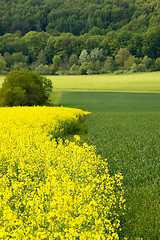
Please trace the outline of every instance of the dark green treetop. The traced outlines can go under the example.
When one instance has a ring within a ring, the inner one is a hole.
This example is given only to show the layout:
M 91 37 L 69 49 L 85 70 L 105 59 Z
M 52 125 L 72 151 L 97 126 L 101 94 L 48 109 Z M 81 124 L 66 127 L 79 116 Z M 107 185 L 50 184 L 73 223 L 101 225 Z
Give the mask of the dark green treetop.
M 5 77 L 4 81 L 0 90 L 0 106 L 10 106 L 8 107 L 17 106 L 26 106 L 41 105 L 45 105 L 48 101 L 49 96 L 52 90 L 52 81 L 43 76 L 41 76 L 37 73 L 26 70 L 20 69 L 22 70 L 16 70 L 10 73 Z

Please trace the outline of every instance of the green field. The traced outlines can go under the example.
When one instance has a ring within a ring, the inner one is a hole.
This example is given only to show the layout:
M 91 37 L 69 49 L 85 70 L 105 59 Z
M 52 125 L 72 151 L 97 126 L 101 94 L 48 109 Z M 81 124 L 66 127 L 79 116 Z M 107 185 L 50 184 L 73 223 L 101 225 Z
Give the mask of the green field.
M 121 92 L 160 92 L 160 72 L 152 72 L 150 73 L 140 73 L 128 74 L 116 75 L 112 74 L 102 75 L 80 75 L 76 76 L 70 75 L 64 76 L 66 75 L 58 75 L 46 76 L 51 79 L 53 83 L 54 91 L 88 91 Z M 0 86 L 4 78 L 4 76 L 0 76 Z
M 70 76 L 66 76 L 62 75 L 54 76 L 48 76 L 53 82 L 54 90 L 57 91 L 88 91 L 121 92 L 160 92 L 160 72 L 153 72 L 151 73 L 138 73 L 132 74 L 114 75 L 110 74 L 106 75 L 92 75 Z
M 81 108 L 81 109 L 93 112 L 131 112 L 138 111 L 142 112 L 149 111 L 156 111 L 160 110 L 160 93 L 121 93 L 123 92 L 118 93 L 96 92 L 64 92 L 62 95 L 61 101 L 59 98 L 59 103 L 66 106 L 71 107 Z
M 97 153 L 108 160 L 110 172 L 112 174 L 118 171 L 122 172 L 124 177 L 124 183 L 126 203 L 126 214 L 122 222 L 122 226 L 121 240 L 125 235 L 129 239 L 136 239 L 136 237 L 140 237 L 146 240 L 156 240 L 160 239 L 160 220 L 160 201 L 160 185 L 159 181 L 160 173 L 160 149 L 159 145 L 160 141 L 160 93 L 122 93 L 94 92 L 64 92 L 58 99 L 60 105 L 80 108 L 93 112 L 86 117 L 85 128 L 86 132 L 81 130 L 79 133 L 83 141 L 87 141 L 90 145 L 95 145 L 97 149 Z
M 154 72 L 152 73 L 139 73 L 127 75 L 100 75 L 78 76 L 47 76 L 53 80 L 54 91 L 51 95 L 51 100 L 57 105 L 80 108 L 92 112 L 87 116 L 84 124 L 77 134 L 81 135 L 81 142 L 87 141 L 90 144 L 96 146 L 98 154 L 107 159 L 111 175 L 117 171 L 123 172 L 126 203 L 126 214 L 122 220 L 121 224 L 122 232 L 120 238 L 126 237 L 130 240 L 139 240 L 137 237 L 143 238 L 145 240 L 160 240 L 160 144 L 160 72 Z M 1 76 L 0 84 L 4 78 Z

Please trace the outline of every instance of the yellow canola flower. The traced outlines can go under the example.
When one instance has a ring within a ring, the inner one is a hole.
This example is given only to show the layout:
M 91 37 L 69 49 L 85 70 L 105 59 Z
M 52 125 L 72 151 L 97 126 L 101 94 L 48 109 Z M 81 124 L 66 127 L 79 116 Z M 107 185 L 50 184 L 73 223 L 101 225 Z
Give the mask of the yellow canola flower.
M 122 176 L 119 172 L 114 176 L 109 175 L 108 170 L 107 161 L 96 154 L 96 150 L 94 146 L 89 146 L 85 143 L 81 146 L 79 145 L 80 137 L 75 135 L 76 142 L 64 141 L 60 139 L 55 139 L 65 132 L 70 131 L 75 129 L 88 113 L 78 109 L 40 107 L 15 107 L 11 108 L 0 108 L 0 239 L 4 240 L 9 239 L 23 240 L 34 239 L 60 239 L 70 240 L 79 239 L 83 240 L 87 239 L 91 240 L 104 239 L 119 239 L 118 233 L 120 229 L 120 219 L 119 214 L 124 212 L 124 203 L 122 181 Z

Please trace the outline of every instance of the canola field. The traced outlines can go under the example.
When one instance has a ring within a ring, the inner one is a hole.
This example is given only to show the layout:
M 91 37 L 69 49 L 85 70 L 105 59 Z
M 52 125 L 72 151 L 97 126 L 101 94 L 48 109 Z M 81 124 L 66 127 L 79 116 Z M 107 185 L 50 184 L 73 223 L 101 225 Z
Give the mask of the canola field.
M 78 239 L 82 240 L 87 239 L 119 239 L 121 228 L 121 223 L 125 210 L 124 190 L 122 184 L 122 175 L 118 172 L 112 176 L 109 173 L 107 161 L 96 154 L 95 147 L 87 145 L 87 143 L 79 144 L 79 136 L 75 135 L 75 141 L 63 140 L 60 138 L 65 133 L 72 131 L 77 128 L 79 123 L 83 121 L 87 113 L 81 110 L 59 107 L 15 107 L 11 108 L 0 108 L 0 211 L 0 239 L 4 240 L 13 239 L 20 240 L 31 239 L 29 240 L 43 239 L 47 240 L 54 239 Z

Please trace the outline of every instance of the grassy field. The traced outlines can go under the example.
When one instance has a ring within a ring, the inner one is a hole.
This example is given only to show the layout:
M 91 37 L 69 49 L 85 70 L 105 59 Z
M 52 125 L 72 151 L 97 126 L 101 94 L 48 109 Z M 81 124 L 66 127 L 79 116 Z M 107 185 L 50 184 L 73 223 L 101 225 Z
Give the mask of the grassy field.
M 81 108 L 93 112 L 86 119 L 86 127 L 87 133 L 84 131 L 80 132 L 82 141 L 87 141 L 88 143 L 97 147 L 97 153 L 103 157 L 108 159 L 110 173 L 113 174 L 117 171 L 123 172 L 126 203 L 126 215 L 124 219 L 122 219 L 122 226 L 123 230 L 121 238 L 125 236 L 129 239 L 136 239 L 136 237 L 141 237 L 146 240 L 156 240 L 160 239 L 160 220 L 160 205 L 159 201 L 160 197 L 160 185 L 159 181 L 160 173 L 160 150 L 159 146 L 160 138 L 159 132 L 160 128 L 160 93 L 118 93 L 96 92 L 63 92 L 59 105 Z
M 53 82 L 54 90 L 57 91 L 91 91 L 124 92 L 160 92 L 160 72 L 154 72 L 150 73 L 141 73 L 118 75 L 110 75 L 112 74 L 104 75 L 91 75 L 71 76 L 48 76 Z
M 112 74 L 102 75 L 82 75 L 78 76 L 68 75 L 69 76 L 61 75 L 46 76 L 52 80 L 54 88 L 54 91 L 88 91 L 121 92 L 160 92 L 160 72 L 153 72 L 151 73 L 138 73 L 130 74 L 116 75 Z M 0 86 L 4 78 L 4 76 L 0 76 Z
M 59 103 L 66 106 L 70 106 L 83 109 L 88 111 L 95 112 L 129 112 L 138 111 L 142 112 L 149 111 L 156 111 L 160 110 L 160 94 L 158 93 L 121 93 L 123 92 L 117 93 L 95 92 L 63 92 L 61 100 L 57 98 L 59 101 Z M 59 94 L 61 93 L 56 93 Z

